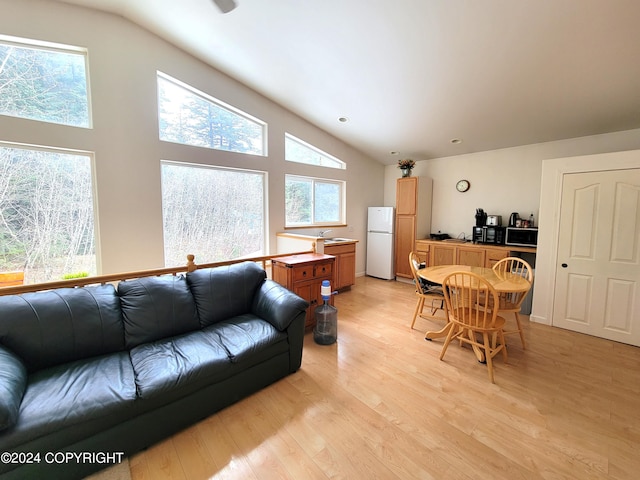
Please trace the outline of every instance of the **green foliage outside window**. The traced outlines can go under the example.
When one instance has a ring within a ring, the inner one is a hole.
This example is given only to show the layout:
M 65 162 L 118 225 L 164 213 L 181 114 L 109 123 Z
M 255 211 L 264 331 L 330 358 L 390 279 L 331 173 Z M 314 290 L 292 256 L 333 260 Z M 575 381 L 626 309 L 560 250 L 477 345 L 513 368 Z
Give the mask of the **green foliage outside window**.
M 286 218 L 287 226 L 302 225 L 307 225 L 312 223 L 312 181 L 304 179 L 287 179 L 286 183 L 285 192 Z
M 286 226 L 291 227 L 298 226 L 327 225 L 345 223 L 343 216 L 343 195 L 344 183 L 339 181 L 324 180 L 308 177 L 302 177 L 287 175 L 285 181 L 285 216 Z
M 87 90 L 86 57 L 84 53 L 41 48 L 4 41 L 0 37 L 0 114 L 17 117 L 81 127 L 90 127 L 89 106 Z
M 188 88 L 162 75 L 157 76 L 158 89 L 159 128 L 161 140 L 171 142 L 247 154 L 264 155 L 264 124 L 245 115 L 240 114 L 215 102 L 207 97 L 204 93 Z

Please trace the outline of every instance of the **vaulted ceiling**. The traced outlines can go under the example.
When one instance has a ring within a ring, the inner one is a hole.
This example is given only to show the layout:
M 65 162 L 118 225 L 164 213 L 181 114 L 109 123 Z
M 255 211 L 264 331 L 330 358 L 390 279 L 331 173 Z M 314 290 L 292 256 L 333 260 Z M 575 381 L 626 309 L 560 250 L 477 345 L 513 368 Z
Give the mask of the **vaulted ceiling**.
M 237 0 L 237 9 L 223 15 L 211 0 L 58 0 L 102 10 L 125 17 L 224 72 L 383 163 L 392 164 L 399 158 L 426 159 L 640 128 L 640 0 Z

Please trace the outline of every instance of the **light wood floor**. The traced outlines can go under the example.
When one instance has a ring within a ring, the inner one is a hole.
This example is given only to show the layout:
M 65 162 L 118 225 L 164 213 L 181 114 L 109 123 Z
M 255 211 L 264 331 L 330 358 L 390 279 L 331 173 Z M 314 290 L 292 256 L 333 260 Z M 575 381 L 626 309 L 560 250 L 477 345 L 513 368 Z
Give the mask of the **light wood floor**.
M 132 480 L 183 479 L 384 479 L 640 479 L 640 349 L 525 321 L 527 351 L 521 350 L 518 337 L 509 337 L 509 362 L 505 365 L 499 355 L 495 362 L 495 386 L 489 382 L 485 365 L 477 363 L 471 349 L 452 344 L 443 362 L 438 360 L 443 341 L 425 342 L 424 331 L 442 325 L 418 319 L 416 331 L 409 328 L 415 301 L 412 285 L 361 277 L 351 291 L 335 297 L 339 313 L 339 339 L 333 346 L 317 346 L 308 333 L 300 371 L 130 459 Z

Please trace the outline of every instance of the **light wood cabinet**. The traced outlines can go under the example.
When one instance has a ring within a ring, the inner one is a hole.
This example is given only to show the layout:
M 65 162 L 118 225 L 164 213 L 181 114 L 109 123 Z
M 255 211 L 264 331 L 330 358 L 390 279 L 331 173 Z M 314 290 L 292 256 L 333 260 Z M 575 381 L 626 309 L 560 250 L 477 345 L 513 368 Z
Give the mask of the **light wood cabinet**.
M 427 241 L 423 240 L 417 240 L 415 245 L 415 250 L 418 255 L 420 259 L 426 266 L 430 266 L 430 257 L 429 259 L 431 245 Z
M 396 192 L 396 203 L 395 262 L 396 276 L 409 278 L 413 277 L 409 263 L 409 254 L 414 248 L 416 240 L 430 234 L 431 213 L 432 181 L 429 177 L 405 177 L 397 179 Z
M 506 257 L 510 256 L 510 251 L 504 249 L 492 248 L 486 248 L 485 261 L 484 267 L 491 268 L 499 261 Z
M 445 243 L 441 243 L 437 244 L 433 244 L 431 245 L 429 266 L 447 265 L 456 264 L 456 249 L 454 245 L 450 245 Z
M 410 177 L 406 178 L 401 178 L 397 180 L 396 201 L 396 215 L 416 215 L 417 209 L 417 204 L 419 177 Z
M 356 243 L 344 243 L 346 244 L 329 245 L 325 245 L 324 250 L 325 254 L 335 256 L 335 270 L 334 275 L 336 284 L 331 287 L 335 289 L 341 289 L 355 285 L 356 253 Z
M 518 252 L 535 253 L 537 249 L 529 247 L 503 246 L 491 246 L 479 244 L 467 243 L 451 243 L 426 239 L 416 240 L 414 248 L 420 256 L 425 255 L 427 259 L 426 266 L 451 265 L 455 264 L 486 267 L 490 268 L 500 260 Z
M 462 265 L 466 265 L 484 267 L 485 265 L 485 249 L 481 248 L 475 248 L 472 246 L 461 245 L 456 247 L 456 263 Z
M 414 242 L 416 237 L 416 224 L 414 216 L 410 215 L 396 215 L 395 258 L 396 276 L 411 277 L 412 274 L 408 260 Z
M 305 326 L 307 330 L 312 329 L 315 325 L 315 308 L 323 303 L 321 295 L 322 280 L 329 280 L 332 286 L 335 284 L 334 273 L 335 257 L 327 254 L 303 254 L 274 258 L 272 262 L 272 279 L 310 303 L 307 312 Z M 333 295 L 329 302 L 333 304 Z

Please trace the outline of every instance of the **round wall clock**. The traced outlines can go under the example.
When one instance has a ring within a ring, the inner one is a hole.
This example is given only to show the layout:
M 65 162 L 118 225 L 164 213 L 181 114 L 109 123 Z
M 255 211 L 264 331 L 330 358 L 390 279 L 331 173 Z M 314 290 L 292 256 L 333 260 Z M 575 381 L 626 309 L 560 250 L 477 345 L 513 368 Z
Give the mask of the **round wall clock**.
M 466 192 L 470 187 L 470 182 L 467 180 L 459 180 L 456 185 L 456 189 L 460 192 Z

